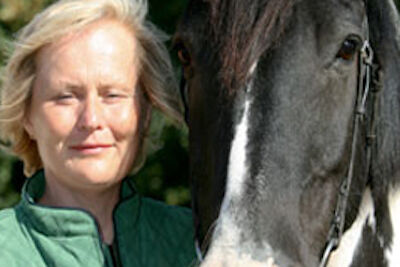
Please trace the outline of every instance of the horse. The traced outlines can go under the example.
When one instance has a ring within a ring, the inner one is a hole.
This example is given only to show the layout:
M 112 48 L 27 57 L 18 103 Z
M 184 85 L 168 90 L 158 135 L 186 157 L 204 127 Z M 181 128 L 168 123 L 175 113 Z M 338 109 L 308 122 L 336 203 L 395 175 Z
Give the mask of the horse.
M 190 0 L 174 35 L 174 41 L 183 71 L 181 89 L 189 132 L 190 176 L 194 219 L 199 262 L 202 267 L 215 266 L 329 266 L 333 267 L 362 266 L 400 266 L 400 47 L 399 16 L 393 0 Z

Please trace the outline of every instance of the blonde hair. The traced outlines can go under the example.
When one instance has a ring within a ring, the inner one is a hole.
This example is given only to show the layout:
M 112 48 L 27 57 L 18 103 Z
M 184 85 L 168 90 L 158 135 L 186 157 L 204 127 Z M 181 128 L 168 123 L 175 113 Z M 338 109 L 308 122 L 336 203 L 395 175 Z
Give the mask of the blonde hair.
M 90 24 L 101 19 L 112 19 L 120 22 L 131 30 L 138 42 L 141 53 L 141 72 L 139 76 L 139 85 L 147 101 L 176 120 L 181 121 L 181 105 L 177 96 L 176 83 L 168 52 L 163 42 L 167 39 L 165 34 L 156 28 L 153 24 L 146 20 L 148 9 L 147 0 L 60 0 L 36 15 L 33 20 L 20 31 L 14 44 L 14 50 L 11 54 L 2 76 L 2 86 L 0 102 L 0 137 L 9 150 L 24 161 L 24 172 L 28 177 L 42 167 L 41 161 L 36 142 L 30 138 L 23 126 L 23 121 L 26 116 L 31 97 L 32 86 L 35 79 L 35 57 L 41 48 L 56 41 L 65 35 L 78 32 Z M 133 168 L 138 169 L 144 161 L 145 157 L 144 141 L 149 126 L 148 119 L 151 109 L 144 110 L 142 102 L 142 120 L 144 120 L 139 149 Z

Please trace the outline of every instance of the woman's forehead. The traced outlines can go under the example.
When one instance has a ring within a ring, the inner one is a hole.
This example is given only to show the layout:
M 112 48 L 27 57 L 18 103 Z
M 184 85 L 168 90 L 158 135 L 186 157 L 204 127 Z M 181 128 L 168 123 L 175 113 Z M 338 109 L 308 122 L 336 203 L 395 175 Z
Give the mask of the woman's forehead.
M 41 49 L 36 58 L 37 74 L 51 75 L 55 73 L 69 77 L 73 79 L 75 75 L 82 75 L 83 71 L 90 75 L 98 75 L 106 78 L 111 76 L 121 80 L 127 75 L 126 71 L 132 71 L 137 72 L 139 57 L 136 40 L 131 31 L 127 30 L 122 24 L 109 21 L 99 21 L 88 26 L 82 31 L 77 34 L 66 36 L 55 42 Z
M 137 50 L 137 41 L 133 32 L 120 22 L 107 19 L 103 19 L 90 24 L 86 26 L 81 30 L 74 33 L 68 34 L 41 48 L 37 56 L 38 62 L 43 61 L 56 60 L 61 55 L 68 55 L 75 58 L 73 60 L 80 60 L 75 55 L 80 52 L 86 51 L 95 52 L 99 52 L 99 55 L 108 56 L 115 56 L 122 55 L 126 60 L 130 59 L 129 56 Z M 120 52 L 124 52 L 121 55 Z

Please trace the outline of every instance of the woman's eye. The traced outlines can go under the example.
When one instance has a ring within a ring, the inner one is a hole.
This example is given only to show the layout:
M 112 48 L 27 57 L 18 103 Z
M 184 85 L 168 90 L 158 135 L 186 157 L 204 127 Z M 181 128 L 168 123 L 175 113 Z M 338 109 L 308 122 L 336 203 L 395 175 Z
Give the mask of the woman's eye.
M 125 99 L 129 97 L 129 94 L 124 92 L 108 92 L 104 94 L 103 98 L 107 101 L 111 101 L 113 102 Z
M 191 63 L 191 59 L 190 54 L 186 48 L 183 44 L 179 44 L 181 45 L 177 45 L 177 54 L 180 61 L 183 66 L 189 66 Z
M 66 102 L 72 100 L 74 97 L 74 95 L 70 93 L 65 93 L 58 95 L 56 98 L 57 101 Z
M 353 59 L 358 50 L 360 46 L 360 41 L 357 40 L 353 38 L 347 38 L 343 43 L 337 55 L 337 58 L 340 58 L 344 60 L 349 61 Z
M 109 94 L 107 94 L 107 98 L 118 98 L 123 96 L 121 94 L 111 93 Z

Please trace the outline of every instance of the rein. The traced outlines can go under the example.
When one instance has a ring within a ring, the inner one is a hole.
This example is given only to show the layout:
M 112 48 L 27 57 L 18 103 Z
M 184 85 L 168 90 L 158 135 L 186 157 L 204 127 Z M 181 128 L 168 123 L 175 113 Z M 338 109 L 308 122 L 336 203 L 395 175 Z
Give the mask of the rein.
M 358 87 L 357 98 L 354 112 L 353 135 L 351 150 L 351 155 L 347 175 L 342 182 L 340 188 L 334 215 L 320 262 L 319 267 L 326 267 L 331 255 L 338 247 L 344 232 L 344 227 L 348 200 L 352 181 L 354 173 L 354 167 L 356 155 L 356 149 L 360 128 L 365 119 L 369 117 L 369 125 L 366 137 L 367 163 L 367 168 L 369 171 L 371 162 L 372 148 L 376 138 L 376 129 L 375 124 L 377 115 L 378 103 L 378 94 L 382 87 L 380 83 L 380 72 L 377 70 L 379 66 L 373 64 L 374 54 L 367 38 L 359 52 L 359 64 Z M 367 112 L 367 99 L 371 97 L 372 108 L 368 117 Z

